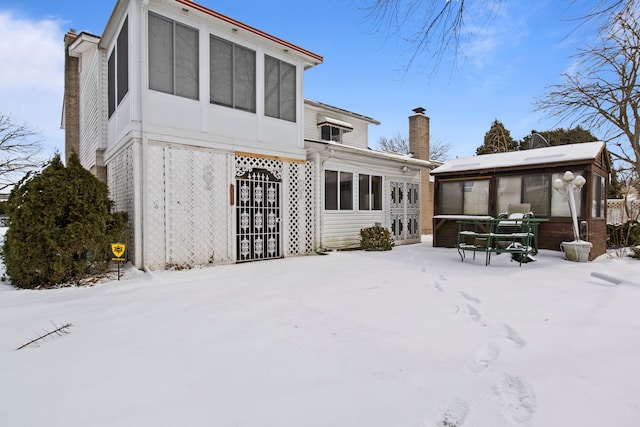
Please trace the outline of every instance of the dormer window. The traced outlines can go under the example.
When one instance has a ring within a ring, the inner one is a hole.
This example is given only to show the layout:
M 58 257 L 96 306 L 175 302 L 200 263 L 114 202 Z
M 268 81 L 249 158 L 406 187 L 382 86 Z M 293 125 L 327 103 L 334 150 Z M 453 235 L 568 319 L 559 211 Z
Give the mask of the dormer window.
M 336 142 L 341 143 L 342 141 L 342 131 L 340 128 L 328 125 L 322 125 L 321 128 L 321 139 L 323 140 Z
M 321 140 L 342 143 L 343 134 L 352 131 L 353 127 L 350 123 L 336 119 L 322 116 L 318 118 L 318 126 L 320 127 L 321 135 Z

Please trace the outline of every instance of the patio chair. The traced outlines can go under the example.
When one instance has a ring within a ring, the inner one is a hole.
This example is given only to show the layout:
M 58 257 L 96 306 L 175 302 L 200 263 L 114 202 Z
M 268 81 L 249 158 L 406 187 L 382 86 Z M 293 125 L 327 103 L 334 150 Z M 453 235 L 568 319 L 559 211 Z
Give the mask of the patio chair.
M 519 203 L 517 204 L 509 204 L 506 212 L 501 213 L 496 217 L 501 220 L 497 223 L 496 232 L 504 234 L 523 233 L 522 221 L 517 221 L 526 218 L 532 218 L 533 214 L 531 211 L 531 203 Z M 505 249 L 509 242 L 500 242 L 500 248 Z M 529 231 L 527 227 L 527 231 Z
M 531 203 L 519 203 L 517 204 L 509 204 L 506 212 L 499 213 L 497 217 L 507 219 L 519 219 L 529 217 L 533 217 L 533 213 L 531 211 Z

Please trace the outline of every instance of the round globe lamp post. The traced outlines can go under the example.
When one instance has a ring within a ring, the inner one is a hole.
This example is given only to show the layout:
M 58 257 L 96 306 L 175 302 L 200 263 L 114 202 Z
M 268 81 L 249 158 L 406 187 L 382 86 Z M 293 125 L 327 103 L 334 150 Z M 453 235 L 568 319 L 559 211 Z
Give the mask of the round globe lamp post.
M 588 261 L 589 253 L 592 247 L 591 243 L 586 241 L 580 240 L 579 234 L 576 205 L 575 200 L 575 194 L 580 192 L 586 181 L 584 177 L 580 175 L 576 176 L 570 171 L 566 171 L 561 179 L 556 179 L 553 183 L 553 187 L 560 193 L 568 196 L 569 207 L 572 219 L 572 224 L 574 240 L 570 242 L 561 242 L 561 248 L 567 259 L 571 261 L 584 262 Z

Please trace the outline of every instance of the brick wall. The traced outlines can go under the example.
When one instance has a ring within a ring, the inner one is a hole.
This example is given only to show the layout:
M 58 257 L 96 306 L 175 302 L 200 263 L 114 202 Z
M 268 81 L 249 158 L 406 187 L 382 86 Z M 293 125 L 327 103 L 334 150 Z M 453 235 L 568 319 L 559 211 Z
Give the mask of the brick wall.
M 64 157 L 67 162 L 72 153 L 79 154 L 79 140 L 80 136 L 79 123 L 79 69 L 78 65 L 79 59 L 69 55 L 68 48 L 76 39 L 78 36 L 74 30 L 69 30 L 64 37 L 65 57 L 64 80 L 64 109 L 63 124 L 65 131 L 65 148 Z
M 414 158 L 425 160 L 429 160 L 430 143 L 429 128 L 430 119 L 424 113 L 424 108 L 416 108 L 413 115 L 409 116 L 409 148 Z M 421 230 L 422 234 L 432 234 L 432 222 L 434 209 L 433 202 L 433 183 L 430 182 L 430 171 L 424 168 L 421 175 L 421 213 L 422 219 Z

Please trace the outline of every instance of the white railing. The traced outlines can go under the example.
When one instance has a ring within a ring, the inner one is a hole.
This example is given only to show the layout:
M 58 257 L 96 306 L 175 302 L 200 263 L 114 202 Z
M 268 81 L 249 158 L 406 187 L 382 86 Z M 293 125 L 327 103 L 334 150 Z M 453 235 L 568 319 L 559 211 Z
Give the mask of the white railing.
M 640 200 L 627 200 L 627 209 L 625 209 L 624 203 L 624 199 L 607 199 L 607 224 L 622 224 L 630 220 L 640 220 Z

